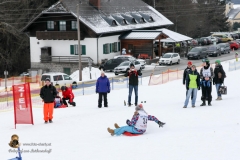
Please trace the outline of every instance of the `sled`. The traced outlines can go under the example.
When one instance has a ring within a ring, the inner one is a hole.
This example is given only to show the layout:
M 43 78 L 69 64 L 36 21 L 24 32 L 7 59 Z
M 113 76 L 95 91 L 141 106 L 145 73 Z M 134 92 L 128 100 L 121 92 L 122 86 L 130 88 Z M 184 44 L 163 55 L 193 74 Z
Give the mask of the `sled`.
M 63 104 L 64 105 L 62 105 L 58 107 L 56 107 L 56 109 L 59 108 L 67 108 L 67 106 Z
M 143 134 L 135 134 L 128 132 L 124 132 L 123 135 L 128 136 L 138 136 Z

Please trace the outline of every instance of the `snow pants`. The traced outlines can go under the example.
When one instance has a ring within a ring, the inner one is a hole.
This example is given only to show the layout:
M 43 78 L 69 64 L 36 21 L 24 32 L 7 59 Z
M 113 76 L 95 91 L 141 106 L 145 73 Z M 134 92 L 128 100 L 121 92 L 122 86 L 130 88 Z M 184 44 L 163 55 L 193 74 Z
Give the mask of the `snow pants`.
M 135 134 L 143 134 L 140 132 L 136 131 L 134 127 L 132 126 L 125 126 L 118 128 L 114 130 L 114 134 L 118 136 L 124 133 L 125 132 L 129 132 Z
M 212 89 L 212 84 L 210 81 L 210 86 L 206 86 L 202 85 L 201 88 L 202 86 L 202 95 L 201 99 L 203 102 L 204 104 L 206 100 L 206 97 L 208 97 L 208 103 L 211 103 L 212 99 L 212 93 L 211 95 Z
M 53 115 L 54 103 L 53 102 L 51 103 L 44 103 L 44 109 L 43 107 L 44 116 L 44 120 L 47 121 L 52 120 L 53 119 Z

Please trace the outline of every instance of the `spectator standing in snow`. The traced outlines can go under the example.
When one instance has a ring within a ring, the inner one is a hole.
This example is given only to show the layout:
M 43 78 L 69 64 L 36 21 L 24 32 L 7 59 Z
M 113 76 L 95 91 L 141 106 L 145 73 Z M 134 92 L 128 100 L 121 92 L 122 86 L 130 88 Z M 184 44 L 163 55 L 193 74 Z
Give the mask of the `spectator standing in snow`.
M 138 76 L 141 76 L 142 74 L 140 70 L 137 71 L 135 68 L 134 64 L 131 63 L 130 66 L 130 68 L 128 72 L 126 72 L 125 77 L 129 76 L 129 88 L 128 103 L 129 108 L 131 105 L 131 98 L 133 89 L 134 89 L 135 97 L 135 106 L 137 106 L 138 102 Z
M 54 108 L 57 108 L 61 106 L 62 104 L 62 100 L 60 96 L 59 97 L 59 92 L 57 92 L 57 95 L 54 101 Z
M 63 103 L 67 108 L 68 106 L 68 105 L 66 101 L 68 100 L 68 103 L 73 106 L 74 106 L 75 108 L 76 104 L 73 100 L 74 100 L 74 95 L 71 88 L 65 87 L 67 86 L 63 86 L 61 87 L 62 93 L 62 97 L 63 95 L 62 101 L 63 99 Z
M 236 51 L 235 56 L 236 61 L 238 61 L 238 51 L 237 53 Z
M 211 94 L 212 90 L 212 81 L 214 77 L 213 70 L 213 69 L 210 65 L 210 61 L 207 59 L 203 59 L 203 66 L 200 71 L 201 85 L 202 91 L 202 95 L 201 99 L 203 103 L 199 106 L 206 106 L 206 100 L 208 100 L 208 106 L 211 106 L 212 96 Z
M 183 85 L 186 85 L 186 78 L 189 72 L 190 71 L 191 71 L 192 62 L 190 60 L 187 65 L 187 67 L 184 71 L 183 76 Z M 186 95 L 187 97 L 188 90 L 186 90 Z M 191 95 L 191 100 L 193 97 L 193 95 Z
M 104 107 L 108 107 L 107 94 L 108 93 L 110 93 L 110 84 L 109 80 L 105 74 L 104 71 L 101 71 L 101 75 L 98 79 L 96 83 L 96 93 L 100 94 L 99 95 L 98 103 L 98 107 L 101 108 L 102 106 L 102 97 L 104 97 Z
M 190 96 L 193 95 L 192 102 L 192 106 L 194 109 L 195 105 L 195 104 L 197 96 L 197 91 L 200 90 L 200 76 L 196 69 L 196 66 L 194 65 L 192 65 L 191 69 L 186 77 L 186 82 L 187 96 L 185 101 L 184 106 L 183 108 L 187 108 L 187 107 L 189 100 Z
M 129 120 L 126 121 L 127 125 L 128 126 L 121 127 L 117 126 L 119 125 L 115 123 L 114 125 L 116 129 L 114 130 L 109 128 L 107 129 L 109 133 L 113 136 L 116 135 L 118 136 L 124 133 L 125 132 L 129 132 L 135 134 L 142 134 L 146 131 L 147 127 L 147 121 L 154 121 L 160 126 L 158 127 L 163 127 L 164 123 L 160 121 L 155 117 L 147 114 L 143 108 L 143 106 L 144 105 L 140 104 L 135 108 L 137 110 L 135 111 L 131 121 Z
M 40 98 L 41 96 L 43 103 L 44 101 L 43 113 L 44 111 L 44 119 L 45 123 L 52 123 L 53 116 L 54 100 L 57 94 L 56 88 L 52 85 L 49 78 L 46 78 L 45 81 L 45 86 L 42 87 L 40 91 Z
M 217 86 L 216 87 L 217 94 L 218 96 L 216 100 L 222 100 L 221 94 L 222 93 L 218 92 L 219 91 L 219 87 L 224 83 L 224 79 L 226 76 L 225 71 L 224 71 L 222 66 L 220 62 L 220 60 L 216 60 L 215 63 L 214 76 L 213 81 L 213 85 Z

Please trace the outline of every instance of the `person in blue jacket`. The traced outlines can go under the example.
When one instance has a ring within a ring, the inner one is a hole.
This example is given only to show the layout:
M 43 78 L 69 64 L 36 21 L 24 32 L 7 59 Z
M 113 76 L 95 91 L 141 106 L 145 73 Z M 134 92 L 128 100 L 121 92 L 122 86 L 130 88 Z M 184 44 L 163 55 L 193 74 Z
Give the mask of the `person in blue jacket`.
M 100 94 L 99 95 L 98 103 L 98 107 L 101 108 L 102 106 L 102 97 L 104 97 L 104 107 L 108 107 L 107 94 L 108 93 L 110 93 L 110 84 L 109 80 L 105 74 L 104 71 L 101 71 L 101 75 L 98 79 L 96 83 L 96 93 Z

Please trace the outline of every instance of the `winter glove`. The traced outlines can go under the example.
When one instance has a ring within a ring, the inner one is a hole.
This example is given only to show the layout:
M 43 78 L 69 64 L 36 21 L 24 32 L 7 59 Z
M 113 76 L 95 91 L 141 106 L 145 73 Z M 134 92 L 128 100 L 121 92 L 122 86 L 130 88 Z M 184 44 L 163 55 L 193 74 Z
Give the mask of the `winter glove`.
M 200 87 L 198 87 L 198 90 L 200 90 Z
M 126 121 L 127 126 L 128 124 L 129 126 L 130 121 L 128 118 Z

